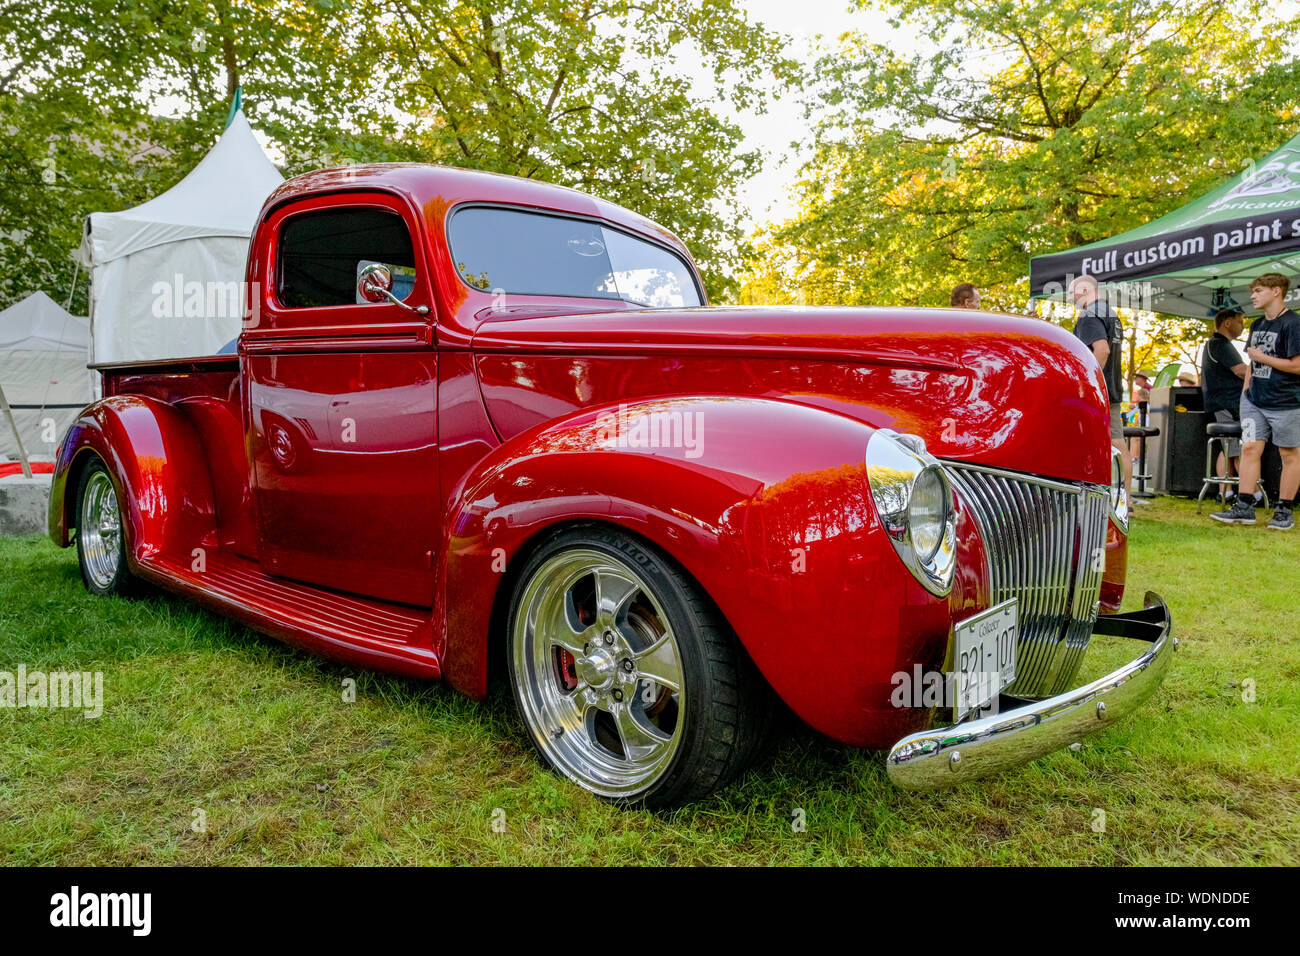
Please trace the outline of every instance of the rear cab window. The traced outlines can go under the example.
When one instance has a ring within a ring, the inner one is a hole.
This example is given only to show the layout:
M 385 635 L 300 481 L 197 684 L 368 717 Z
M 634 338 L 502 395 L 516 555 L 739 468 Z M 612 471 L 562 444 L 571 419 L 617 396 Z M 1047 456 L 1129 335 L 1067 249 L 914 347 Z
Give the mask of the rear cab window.
M 392 274 L 394 295 L 403 301 L 411 292 L 416 280 L 415 254 L 411 236 L 401 215 L 391 210 L 369 207 L 346 207 L 305 212 L 287 219 L 282 226 L 279 240 L 278 299 L 284 308 L 312 308 L 329 306 L 369 304 L 358 292 L 358 281 L 364 267 L 375 264 L 385 265 Z
M 286 204 L 271 212 L 255 233 L 249 295 L 255 306 L 242 331 L 246 341 L 268 340 L 266 347 L 281 337 L 419 337 L 421 341 L 431 339 L 433 295 L 427 252 L 418 217 L 401 197 L 374 192 L 316 194 Z M 396 301 L 375 293 L 375 284 L 388 287 Z M 362 275 L 375 277 L 367 283 L 371 296 L 361 294 Z M 378 274 L 364 270 L 383 266 Z

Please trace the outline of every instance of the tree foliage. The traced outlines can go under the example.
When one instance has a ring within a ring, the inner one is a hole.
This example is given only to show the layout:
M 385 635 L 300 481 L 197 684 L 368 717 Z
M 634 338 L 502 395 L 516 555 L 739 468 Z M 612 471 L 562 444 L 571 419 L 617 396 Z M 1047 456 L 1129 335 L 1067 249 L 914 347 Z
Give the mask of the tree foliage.
M 763 109 L 764 97 L 757 92 L 771 74 L 793 76 L 795 69 L 778 39 L 749 23 L 735 0 L 657 0 L 641 3 L 588 0 L 474 0 L 450 7 L 424 0 L 363 0 L 364 18 L 375 23 L 368 47 L 400 111 L 421 120 L 410 138 L 423 152 L 453 164 L 537 177 L 582 189 L 637 210 L 674 230 L 694 250 L 715 296 L 725 290 L 741 236 L 735 226 L 740 186 L 758 170 L 759 154 L 740 151 L 741 129 L 719 114 L 720 102 L 738 111 Z M 708 100 L 695 95 L 679 63 L 683 56 L 707 65 L 715 83 Z
M 758 254 L 746 277 L 743 296 L 753 301 L 803 298 L 809 302 L 947 305 L 950 287 L 967 280 L 981 287 L 987 308 L 1025 309 L 1029 257 L 1114 235 L 1166 213 L 1239 171 L 1247 160 L 1271 151 L 1300 129 L 1300 17 L 1294 8 L 1246 0 L 904 0 L 893 6 L 895 27 L 928 38 L 928 52 L 909 57 L 862 33 L 845 36 L 839 49 L 819 61 L 807 104 L 816 132 L 816 151 L 799 176 L 797 217 L 757 237 Z M 1188 323 L 1192 335 L 1204 337 L 1199 323 Z
M 254 121 L 265 121 L 287 139 L 329 143 L 347 125 L 348 92 L 356 87 L 341 22 L 318 16 L 317 6 L 298 0 L 209 0 L 13 0 L 0 7 L 0 156 L 8 187 L 0 196 L 0 301 L 7 303 L 39 287 L 64 302 L 72 276 L 71 251 L 79 244 L 84 217 L 91 212 L 120 210 L 143 202 L 172 186 L 199 161 L 220 134 L 233 90 L 241 83 L 259 99 L 248 106 Z M 72 298 L 73 310 L 85 310 L 85 279 Z
M 764 108 L 760 77 L 795 75 L 780 39 L 747 20 L 737 0 L 496 0 L 11 0 L 0 7 L 0 160 L 10 187 L 0 197 L 0 302 L 8 302 L 40 286 L 62 301 L 85 214 L 133 206 L 161 192 L 190 170 L 219 135 L 232 93 L 242 86 L 246 113 L 283 156 L 288 174 L 350 161 L 424 161 L 499 171 L 572 185 L 630 207 L 666 225 L 697 251 L 712 295 L 726 291 L 742 240 L 737 187 L 756 171 L 761 157 L 740 149 L 741 131 L 723 112 Z M 716 85 L 704 93 L 691 87 L 683 62 L 708 64 Z

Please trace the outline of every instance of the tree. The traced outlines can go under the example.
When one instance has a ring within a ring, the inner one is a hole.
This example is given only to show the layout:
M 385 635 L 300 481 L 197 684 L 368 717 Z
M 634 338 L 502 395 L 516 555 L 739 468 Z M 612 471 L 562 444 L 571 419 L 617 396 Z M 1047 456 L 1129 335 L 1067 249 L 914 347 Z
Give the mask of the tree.
M 275 128 L 306 138 L 335 135 L 343 120 L 339 105 L 358 84 L 348 70 L 342 31 L 312 20 L 314 5 L 298 0 L 236 3 L 226 0 L 15 0 L 0 6 L 0 160 L 7 188 L 0 194 L 0 303 L 8 303 L 40 287 L 62 302 L 68 298 L 73 266 L 70 255 L 80 242 L 84 217 L 92 211 L 122 209 L 143 202 L 170 187 L 198 162 L 220 133 L 232 90 L 247 77 Z M 86 309 L 84 281 L 71 298 L 73 310 Z M 159 103 L 174 107 L 179 118 L 158 116 Z
M 789 299 L 797 282 L 814 302 L 946 305 L 949 289 L 961 280 L 977 283 L 990 307 L 1024 310 L 1030 256 L 1104 238 L 1166 213 L 1219 182 L 1293 134 L 1300 123 L 1300 63 L 1294 53 L 1300 22 L 1292 7 L 1283 21 L 1261 0 L 902 0 L 895 8 L 894 25 L 934 39 L 930 53 L 907 58 L 861 34 L 847 36 L 840 49 L 819 61 L 807 111 L 815 121 L 816 150 L 797 182 L 801 208 L 794 219 L 760 237 L 742 295 L 768 294 L 776 287 Z
M 0 197 L 0 265 L 0 303 L 40 287 L 63 299 L 84 215 L 138 204 L 173 184 L 199 160 L 220 133 L 232 91 L 242 86 L 246 113 L 283 154 L 288 174 L 346 162 L 383 161 L 437 162 L 536 177 L 588 190 L 661 221 L 696 250 L 712 295 L 728 290 L 742 238 L 736 188 L 757 170 L 759 155 L 740 151 L 741 130 L 720 115 L 715 98 L 739 110 L 764 108 L 755 83 L 761 75 L 795 73 L 778 37 L 749 22 L 734 0 L 610 0 L 460 0 L 16 0 L 0 10 L 0 161 L 19 188 Z M 717 81 L 716 97 L 703 97 L 691 88 L 679 62 L 686 57 L 709 64 Z M 162 104 L 179 118 L 156 116 Z
M 358 0 L 363 19 L 371 24 L 363 47 L 398 110 L 415 121 L 404 137 L 422 153 L 441 162 L 544 179 L 587 191 L 637 211 L 673 229 L 695 253 L 713 297 L 729 289 L 743 235 L 738 227 L 738 187 L 756 172 L 761 158 L 755 151 L 740 152 L 741 129 L 719 115 L 712 99 L 738 110 L 763 109 L 758 80 L 773 74 L 794 77 L 795 65 L 784 56 L 781 39 L 750 23 L 734 0 L 611 0 L 469 0 L 453 5 L 427 0 Z M 678 64 L 684 56 L 708 65 L 715 81 L 713 97 L 696 96 Z
M 40 287 L 61 301 L 68 294 L 73 265 L 67 254 L 79 239 L 81 209 L 113 200 L 112 178 L 83 177 L 82 164 L 92 159 L 118 171 L 123 168 L 140 145 L 131 134 L 137 117 L 104 82 L 105 75 L 124 70 L 130 58 L 111 24 L 109 4 L 91 0 L 83 5 L 57 0 L 45 4 L 21 0 L 0 5 L 0 161 L 5 186 L 0 195 L 0 303 L 6 304 Z M 63 30 L 52 29 L 51 17 L 61 20 Z M 125 75 L 121 85 L 138 78 Z

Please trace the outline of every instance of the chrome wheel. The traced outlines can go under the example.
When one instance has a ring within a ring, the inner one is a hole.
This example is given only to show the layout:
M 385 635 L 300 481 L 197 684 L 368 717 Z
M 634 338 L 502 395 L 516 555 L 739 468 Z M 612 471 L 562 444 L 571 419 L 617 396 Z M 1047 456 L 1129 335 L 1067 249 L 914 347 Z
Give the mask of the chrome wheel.
M 660 602 L 645 579 L 627 563 L 603 551 L 575 547 L 556 554 L 540 565 L 526 582 L 514 616 L 511 636 L 512 674 L 522 713 L 540 749 L 562 773 L 601 796 L 633 797 L 649 789 L 668 772 L 681 743 L 686 690 L 679 644 Z
M 91 584 L 102 591 L 111 588 L 118 576 L 122 555 L 122 521 L 116 493 L 108 474 L 99 468 L 89 476 L 83 489 L 78 526 L 78 533 L 83 570 Z

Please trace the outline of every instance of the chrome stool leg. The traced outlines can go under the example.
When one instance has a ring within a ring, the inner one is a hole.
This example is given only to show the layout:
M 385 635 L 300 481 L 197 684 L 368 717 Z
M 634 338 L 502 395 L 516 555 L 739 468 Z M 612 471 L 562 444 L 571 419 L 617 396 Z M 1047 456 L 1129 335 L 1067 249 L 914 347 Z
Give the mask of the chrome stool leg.
M 1239 476 L 1217 475 L 1214 462 L 1215 446 L 1218 442 L 1225 459 L 1225 466 L 1229 462 L 1227 441 L 1219 436 L 1212 436 L 1207 440 L 1206 453 L 1206 467 L 1201 490 L 1197 497 L 1197 514 L 1201 512 L 1202 501 L 1207 491 L 1213 486 L 1231 485 L 1235 487 L 1239 486 Z M 1267 505 L 1267 496 L 1261 484 L 1259 490 L 1264 496 Z

